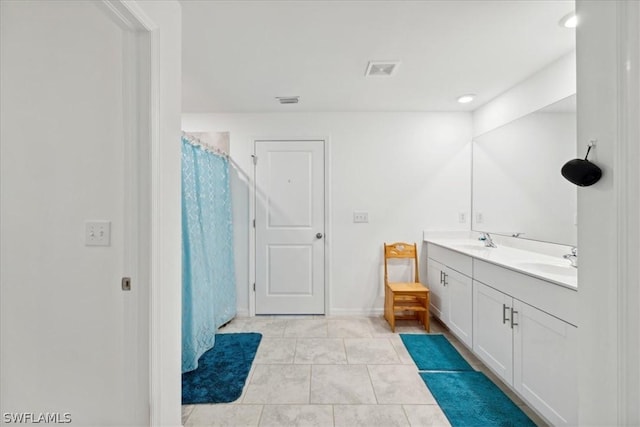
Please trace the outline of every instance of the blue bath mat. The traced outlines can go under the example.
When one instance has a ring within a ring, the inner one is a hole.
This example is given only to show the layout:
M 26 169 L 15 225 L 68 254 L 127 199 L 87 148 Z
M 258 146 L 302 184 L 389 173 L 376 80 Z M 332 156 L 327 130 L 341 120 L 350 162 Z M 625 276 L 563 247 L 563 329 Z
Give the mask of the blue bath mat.
M 258 333 L 233 333 L 229 334 L 216 334 L 214 347 L 203 354 L 198 361 L 198 369 L 182 374 L 182 404 L 208 403 L 226 403 L 235 401 L 241 396 L 244 385 L 257 351 L 262 335 Z
M 482 372 L 469 371 L 465 372 L 455 372 L 419 373 L 453 427 L 476 427 L 535 427 L 535 423 L 519 408 L 488 378 Z
M 451 344 L 444 335 L 438 334 L 429 335 L 421 334 L 400 334 L 401 339 L 420 371 L 473 371 L 473 369 Z

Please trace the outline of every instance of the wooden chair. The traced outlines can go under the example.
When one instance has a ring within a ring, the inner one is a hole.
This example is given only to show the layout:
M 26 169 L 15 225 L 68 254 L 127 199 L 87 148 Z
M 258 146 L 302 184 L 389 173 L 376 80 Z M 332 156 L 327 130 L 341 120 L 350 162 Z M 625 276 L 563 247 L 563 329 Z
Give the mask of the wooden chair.
M 430 332 L 429 313 L 429 289 L 419 282 L 419 274 L 416 243 L 411 244 L 401 242 L 397 242 L 388 245 L 384 242 L 384 259 L 385 301 L 384 316 L 390 325 L 393 332 L 395 332 L 395 320 L 416 319 L 423 324 L 426 331 Z M 413 260 L 414 268 L 414 282 L 389 282 L 388 275 L 388 259 L 402 259 Z

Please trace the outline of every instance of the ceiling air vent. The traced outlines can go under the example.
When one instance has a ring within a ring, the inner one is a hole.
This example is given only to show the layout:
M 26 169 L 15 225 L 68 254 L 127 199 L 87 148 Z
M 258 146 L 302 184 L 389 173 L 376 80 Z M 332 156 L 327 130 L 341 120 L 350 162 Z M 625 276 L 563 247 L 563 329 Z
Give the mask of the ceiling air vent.
M 300 96 L 290 96 L 288 97 L 276 97 L 280 103 L 281 104 L 297 104 L 299 101 Z
M 366 71 L 365 76 L 380 77 L 387 77 L 392 76 L 399 65 L 401 61 L 369 61 Z

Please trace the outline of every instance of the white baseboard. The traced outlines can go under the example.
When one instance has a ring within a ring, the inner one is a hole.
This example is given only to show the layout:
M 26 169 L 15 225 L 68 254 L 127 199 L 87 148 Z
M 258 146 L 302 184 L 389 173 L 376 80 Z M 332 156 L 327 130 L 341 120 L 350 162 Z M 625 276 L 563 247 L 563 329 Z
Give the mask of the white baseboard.
M 332 308 L 328 314 L 327 312 L 327 316 L 333 316 L 331 317 L 340 316 L 358 316 L 375 317 L 383 315 L 383 308 L 367 309 L 348 309 Z
M 237 308 L 236 311 L 236 317 L 249 317 L 249 310 L 247 309 L 241 309 Z
M 329 313 L 326 314 L 327 317 L 336 317 L 340 316 L 351 317 L 359 316 L 364 317 L 375 317 L 383 315 L 383 309 L 381 308 L 379 309 L 330 309 Z M 249 309 L 237 309 L 235 318 L 249 317 Z

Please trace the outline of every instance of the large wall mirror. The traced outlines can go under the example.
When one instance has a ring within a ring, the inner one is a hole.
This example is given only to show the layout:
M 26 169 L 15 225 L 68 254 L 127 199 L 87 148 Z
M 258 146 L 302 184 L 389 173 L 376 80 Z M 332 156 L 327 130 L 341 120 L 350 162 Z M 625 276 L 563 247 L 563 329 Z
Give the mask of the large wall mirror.
M 577 245 L 577 188 L 562 177 L 560 171 L 563 164 L 569 160 L 577 157 L 576 148 L 576 100 L 574 95 L 474 138 L 473 150 L 472 230 L 569 245 Z

